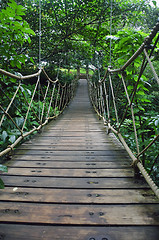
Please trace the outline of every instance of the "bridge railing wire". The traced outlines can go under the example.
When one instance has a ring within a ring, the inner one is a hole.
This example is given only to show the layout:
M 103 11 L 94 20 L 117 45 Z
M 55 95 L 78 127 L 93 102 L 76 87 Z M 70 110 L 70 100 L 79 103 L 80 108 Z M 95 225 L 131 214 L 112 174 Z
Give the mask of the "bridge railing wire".
M 141 78 L 148 64 L 152 72 L 154 78 L 159 85 L 159 79 L 154 67 L 150 59 L 156 46 L 159 39 L 159 34 L 153 47 L 149 47 L 153 39 L 156 35 L 159 30 L 159 22 L 153 29 L 149 36 L 145 40 L 143 43 L 130 59 L 119 69 L 113 69 L 109 66 L 105 73 L 104 77 L 97 82 L 91 81 L 88 76 L 88 79 L 90 96 L 92 104 L 99 117 L 103 119 L 104 123 L 107 127 L 107 132 L 108 134 L 112 131 L 118 138 L 128 153 L 132 161 L 132 165 L 134 168 L 136 177 L 139 177 L 141 173 L 145 179 L 158 198 L 159 198 L 159 189 L 156 182 L 152 178 L 154 168 L 158 162 L 159 155 L 159 151 L 158 144 L 159 134 L 155 132 L 154 136 L 150 137 L 149 141 L 145 140 L 140 131 L 141 125 L 139 125 L 139 121 L 141 124 L 141 116 L 138 116 L 139 120 L 136 124 L 137 114 L 137 99 Z M 142 61 L 140 70 L 136 81 L 131 92 L 127 83 L 126 79 L 126 70 L 134 61 L 140 54 L 142 57 Z M 129 131 L 133 132 L 133 140 L 131 135 L 131 141 L 133 141 L 133 148 L 130 147 L 131 143 L 130 145 L 127 140 L 128 139 L 130 143 L 130 133 L 126 137 L 125 127 L 126 129 L 131 122 L 132 126 Z M 145 159 L 145 157 L 148 157 L 147 152 L 154 153 L 151 148 L 153 145 L 157 156 L 153 155 L 153 159 Z M 140 146 L 139 135 L 143 137 L 142 142 L 142 146 Z M 145 132 L 148 131 L 149 126 L 145 125 Z M 147 167 L 147 162 L 149 162 L 150 167 Z M 119 105 L 122 101 L 122 107 Z M 144 161 L 140 158 L 143 157 Z M 134 149 L 134 145 L 136 146 Z
M 13 74 L 2 69 L 0 69 L 0 74 L 8 78 L 8 84 L 12 86 L 8 91 L 8 87 L 5 83 L 1 82 L 0 92 L 2 93 L 2 101 L 0 104 L 0 128 L 2 132 L 2 137 L 7 139 L 11 144 L 6 146 L 5 149 L 1 147 L 0 157 L 1 157 L 7 154 L 15 148 L 17 144 L 21 142 L 25 138 L 35 132 L 37 132 L 51 120 L 56 118 L 60 114 L 64 111 L 65 107 L 67 106 L 74 95 L 75 89 L 76 89 L 77 79 L 76 79 L 69 83 L 62 85 L 58 79 L 54 81 L 49 77 L 44 69 L 40 69 L 37 73 L 30 75 L 25 76 Z M 34 78 L 35 83 L 30 87 L 35 88 L 31 91 L 24 88 L 23 80 L 29 80 Z M 47 83 L 43 84 L 41 75 L 43 74 L 47 80 Z M 9 126 L 10 130 L 10 134 L 7 135 L 6 126 Z M 10 79 L 14 79 L 14 81 L 9 81 Z

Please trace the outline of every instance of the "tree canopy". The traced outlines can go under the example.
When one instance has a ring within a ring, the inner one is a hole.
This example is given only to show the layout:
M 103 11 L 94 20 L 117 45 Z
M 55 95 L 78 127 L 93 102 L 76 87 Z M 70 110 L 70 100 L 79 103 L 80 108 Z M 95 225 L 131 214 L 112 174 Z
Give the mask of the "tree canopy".
M 110 25 L 112 21 L 111 30 L 111 35 L 115 36 L 123 29 L 134 29 L 137 31 L 142 31 L 148 33 L 157 21 L 159 11 L 154 0 L 151 5 L 149 0 L 64 0 L 40 0 L 40 10 L 39 7 L 39 0 L 15 0 L 1 2 L 1 35 L 2 39 L 1 44 L 1 55 L 5 56 L 4 52 L 14 52 L 10 61 L 11 66 L 20 67 L 19 61 L 24 64 L 24 63 L 28 57 L 34 60 L 35 66 L 38 62 L 39 42 L 39 16 L 41 16 L 41 53 L 42 61 L 53 66 L 58 66 L 61 61 L 63 66 L 71 67 L 69 66 L 76 67 L 82 65 L 86 65 L 90 63 L 97 65 L 96 54 L 97 52 L 102 65 L 108 63 L 110 49 L 109 46 Z M 22 54 L 21 58 L 18 60 L 16 56 Z M 111 3 L 112 5 L 112 19 L 111 16 Z M 28 34 L 31 34 L 31 42 Z M 5 58 L 2 57 L 3 63 Z M 8 16 L 8 20 L 4 19 Z

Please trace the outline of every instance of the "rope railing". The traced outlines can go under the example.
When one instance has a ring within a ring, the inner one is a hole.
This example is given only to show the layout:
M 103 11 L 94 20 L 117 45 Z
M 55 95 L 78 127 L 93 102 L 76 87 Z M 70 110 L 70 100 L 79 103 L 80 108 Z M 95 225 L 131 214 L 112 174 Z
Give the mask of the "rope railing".
M 74 95 L 75 89 L 76 89 L 77 79 L 74 79 L 72 82 L 62 85 L 58 79 L 54 81 L 49 77 L 44 69 L 40 69 L 37 73 L 30 75 L 25 76 L 13 74 L 2 69 L 0 69 L 1 74 L 13 79 L 17 80 L 12 89 L 16 92 L 7 92 L 7 84 L 4 90 L 2 85 L 0 90 L 5 93 L 2 98 L 2 102 L 0 104 L 0 127 L 2 132 L 5 125 L 10 123 L 12 126 L 10 130 L 12 137 L 14 132 L 14 140 L 10 141 L 11 145 L 7 145 L 5 149 L 1 148 L 0 157 L 1 157 L 7 154 L 16 147 L 16 145 L 22 141 L 26 137 L 33 133 L 38 131 L 44 126 L 51 120 L 57 118 L 58 115 L 62 113 Z M 32 84 L 31 88 L 35 88 L 32 91 L 27 89 L 27 90 L 24 89 L 23 82 L 24 79 L 30 79 L 33 78 L 37 78 L 35 84 Z M 47 79 L 47 83 L 42 83 L 41 74 L 42 72 Z M 19 101 L 21 106 L 19 108 L 16 104 L 17 99 Z M 5 104 L 3 104 L 3 99 L 5 99 Z M 15 109 L 15 112 L 12 110 Z M 20 124 L 18 121 L 19 118 Z M 12 95 L 12 97 L 9 96 Z M 39 107 L 36 106 L 39 105 Z
M 159 35 L 153 47 L 153 49 L 148 47 L 153 39 L 156 35 L 159 30 L 159 22 L 153 29 L 150 35 L 145 40 L 139 48 L 133 55 L 121 68 L 117 69 L 112 69 L 110 66 L 106 71 L 103 78 L 96 82 L 92 82 L 88 77 L 90 98 L 93 106 L 99 117 L 103 119 L 104 123 L 107 127 L 107 133 L 113 132 L 118 138 L 123 145 L 132 160 L 132 166 L 134 167 L 135 173 L 138 176 L 142 174 L 145 179 L 158 198 L 159 198 L 159 189 L 156 183 L 152 179 L 148 173 L 148 169 L 145 166 L 145 161 L 140 160 L 142 156 L 148 152 L 153 145 L 157 146 L 157 141 L 159 138 L 158 132 L 153 138 L 149 140 L 148 145 L 142 138 L 142 146 L 140 146 L 139 136 L 138 131 L 142 125 L 137 124 L 136 121 L 137 97 L 140 81 L 145 69 L 149 65 L 155 80 L 156 80 L 159 85 L 159 79 L 150 58 L 157 43 L 159 39 Z M 138 73 L 138 77 L 136 81 L 132 91 L 128 90 L 129 86 L 125 78 L 126 74 L 126 70 L 135 60 L 139 55 L 142 57 L 141 67 Z M 124 134 L 125 134 L 125 121 L 129 120 L 131 118 L 132 129 L 134 138 L 131 140 L 135 143 L 136 149 L 132 148 Z M 157 162 L 158 157 L 150 161 L 151 171 L 149 171 L 151 174 L 153 171 L 153 165 L 154 161 Z M 121 83 L 120 91 L 118 91 L 118 96 L 117 93 L 115 83 Z M 125 105 L 125 110 L 119 103 L 124 101 Z M 103 103 L 99 105 L 99 101 Z M 156 146 L 156 153 L 158 150 Z

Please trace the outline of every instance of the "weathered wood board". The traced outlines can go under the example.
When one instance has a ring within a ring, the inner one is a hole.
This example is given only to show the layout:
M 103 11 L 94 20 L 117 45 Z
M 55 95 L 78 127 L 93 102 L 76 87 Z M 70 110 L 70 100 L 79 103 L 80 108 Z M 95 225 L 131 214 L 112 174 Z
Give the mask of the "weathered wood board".
M 34 240 L 72 240 L 144 240 L 148 239 L 153 240 L 158 240 L 159 230 L 157 226 L 142 226 L 144 227 L 136 226 L 138 227 L 132 226 L 123 227 L 117 226 L 119 227 L 107 226 L 99 227 L 85 226 L 79 227 L 81 226 L 49 226 L 39 225 L 41 226 L 35 225 L 13 224 L 9 224 L 9 232 L 8 229 L 8 224 L 3 224 L 1 225 L 3 232 L 0 231 L 0 235 L 1 239 L 10 240 L 29 240 L 27 239 Z

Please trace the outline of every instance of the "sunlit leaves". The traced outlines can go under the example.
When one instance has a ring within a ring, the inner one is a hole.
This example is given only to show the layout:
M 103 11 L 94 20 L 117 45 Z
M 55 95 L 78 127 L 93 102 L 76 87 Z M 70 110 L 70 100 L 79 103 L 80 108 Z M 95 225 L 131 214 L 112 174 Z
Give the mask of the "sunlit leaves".
M 26 42 L 31 42 L 30 37 L 30 35 L 34 35 L 34 32 L 30 29 L 29 24 L 25 21 L 23 20 L 22 16 L 26 15 L 25 14 L 25 9 L 23 6 L 19 5 L 13 0 L 11 0 L 6 8 L 1 10 L 0 15 L 0 34 L 1 42 L 0 47 L 1 63 L 1 67 L 4 67 L 6 70 L 10 64 L 12 68 L 13 67 L 21 68 L 21 65 L 24 64 L 27 58 L 25 55 L 20 53 L 22 50 L 23 44 Z

